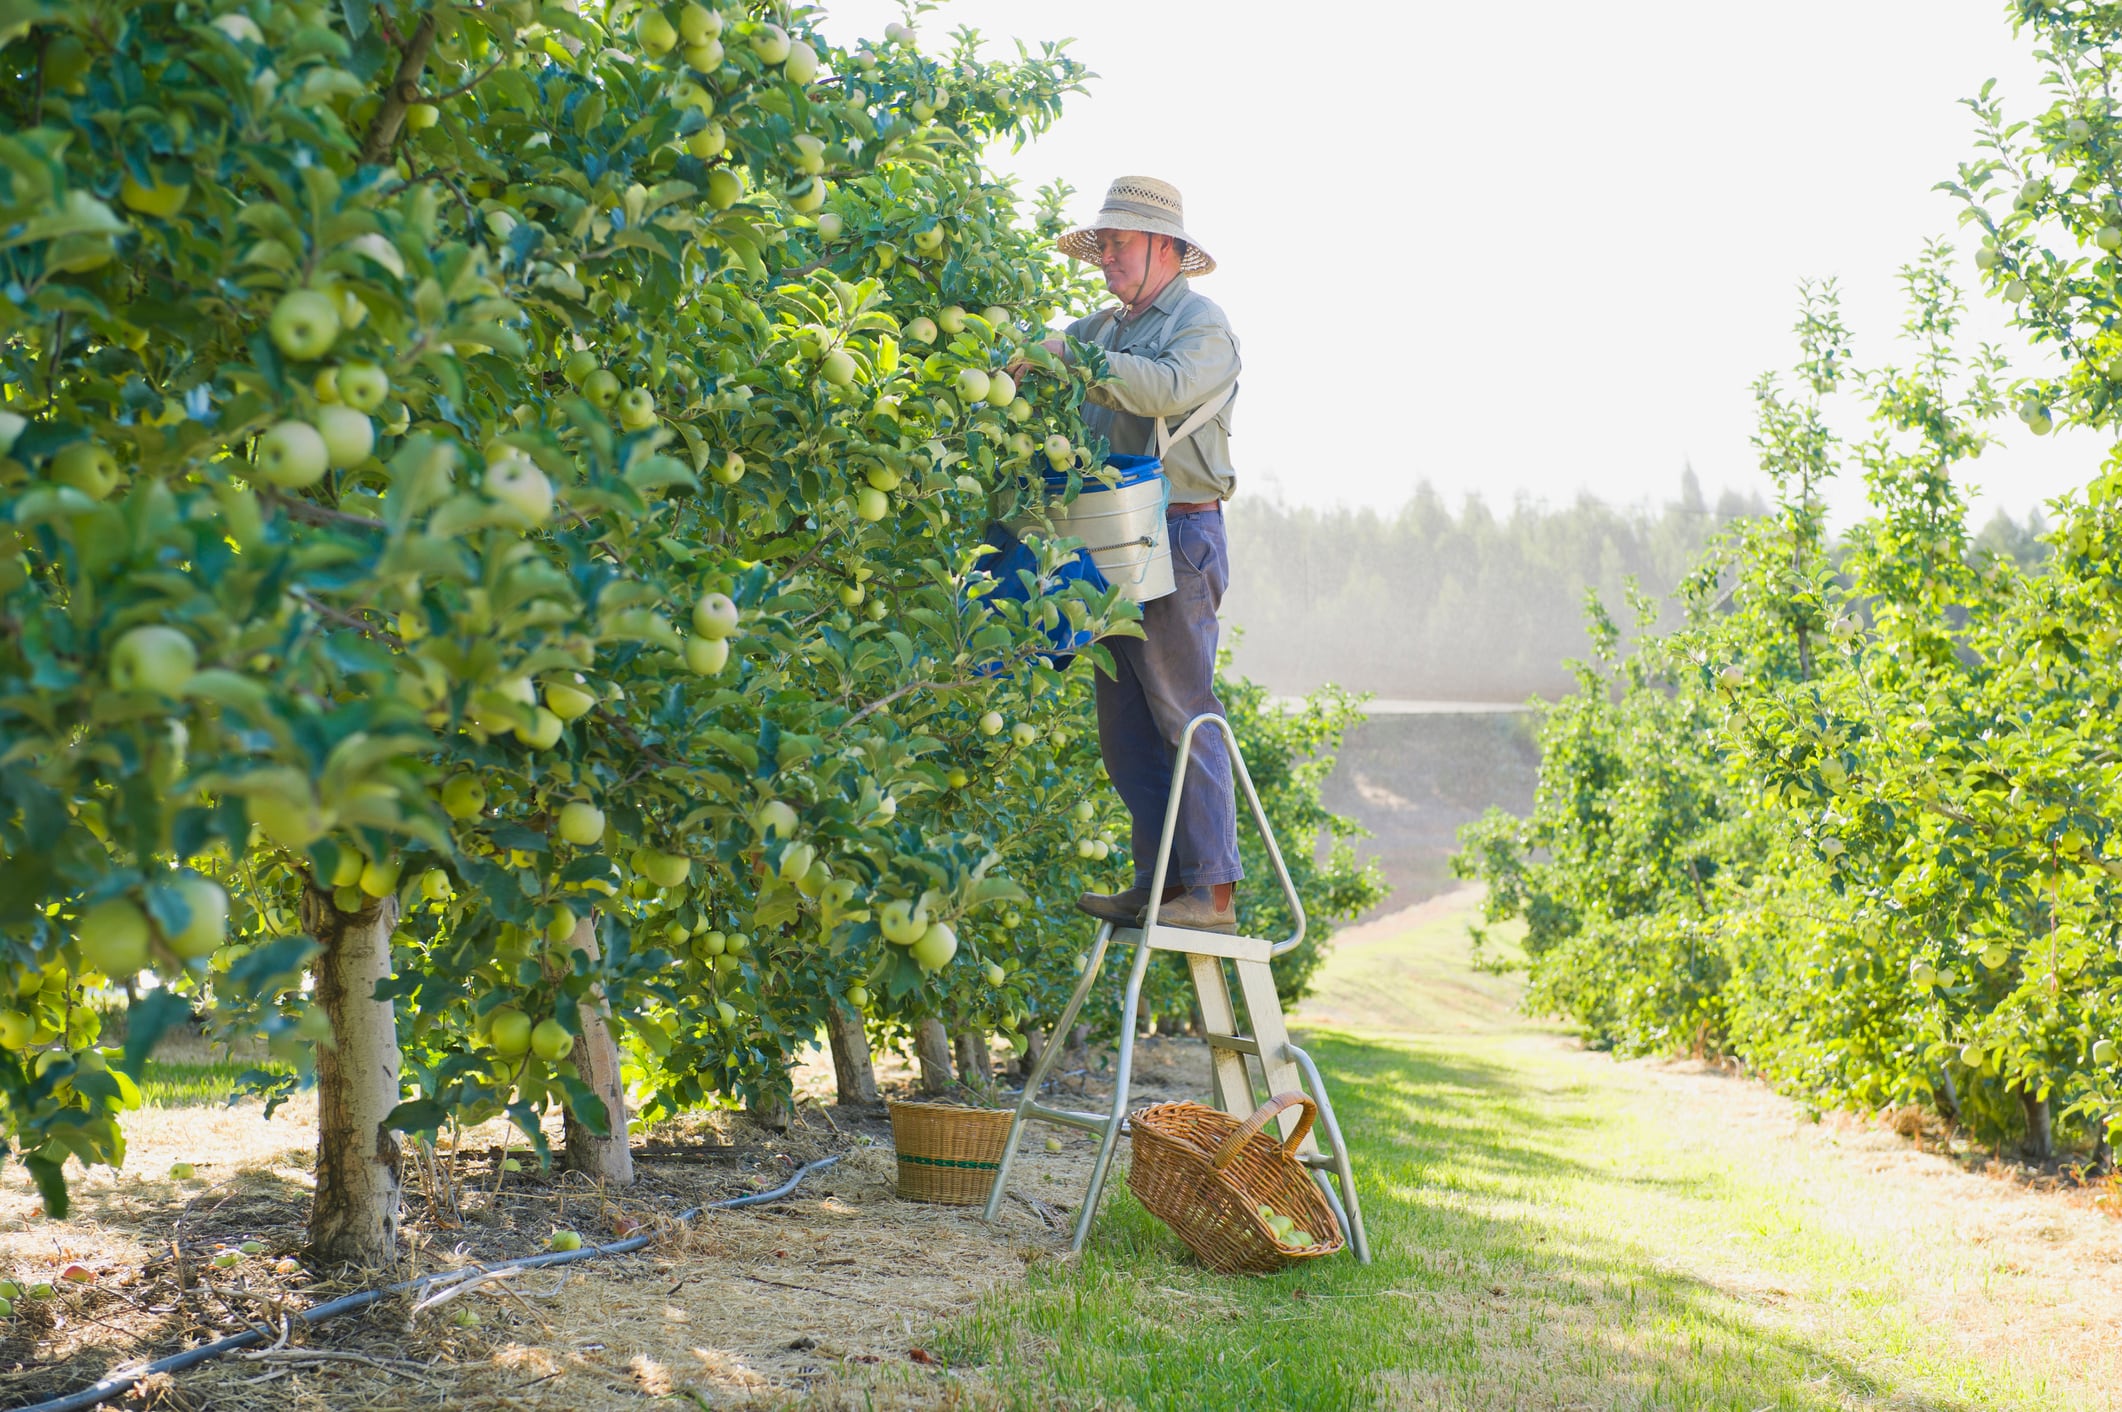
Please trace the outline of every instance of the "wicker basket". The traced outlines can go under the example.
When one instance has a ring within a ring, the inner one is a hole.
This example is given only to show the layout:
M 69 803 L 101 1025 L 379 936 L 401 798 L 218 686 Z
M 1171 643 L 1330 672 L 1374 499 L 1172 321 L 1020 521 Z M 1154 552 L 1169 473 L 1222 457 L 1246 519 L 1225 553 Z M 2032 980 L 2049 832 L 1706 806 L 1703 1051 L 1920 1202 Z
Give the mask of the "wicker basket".
M 1225 1274 L 1272 1272 L 1295 1262 L 1334 1254 L 1345 1242 L 1331 1211 L 1308 1172 L 1294 1154 L 1316 1118 L 1316 1105 L 1306 1094 L 1291 1092 L 1275 1096 L 1244 1122 L 1215 1109 L 1188 1102 L 1151 1105 L 1131 1116 L 1133 1155 L 1127 1182 L 1141 1204 L 1164 1221 L 1206 1264 Z M 1256 1209 L 1264 1204 L 1314 1235 L 1315 1244 L 1302 1248 L 1280 1244 Z M 1279 1144 L 1262 1132 L 1266 1124 L 1290 1106 L 1302 1105 L 1304 1114 L 1292 1135 Z
M 1015 1111 L 896 1100 L 889 1105 L 898 1170 L 897 1193 L 901 1199 L 955 1205 L 984 1204 L 990 1192 Z

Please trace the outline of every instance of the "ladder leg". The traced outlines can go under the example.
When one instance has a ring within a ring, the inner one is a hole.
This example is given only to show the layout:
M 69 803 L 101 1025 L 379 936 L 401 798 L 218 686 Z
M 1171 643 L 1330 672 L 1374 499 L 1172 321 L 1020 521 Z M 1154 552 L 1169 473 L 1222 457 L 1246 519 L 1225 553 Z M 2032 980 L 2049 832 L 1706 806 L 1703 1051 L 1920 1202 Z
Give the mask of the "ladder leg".
M 1074 1023 L 1100 972 L 1113 932 L 1112 924 L 1103 922 L 1098 929 L 1090 958 L 1080 979 L 1024 1085 L 983 1215 L 984 1220 L 993 1221 L 999 1213 L 1029 1109 L 1034 1104 L 1063 1047 L 1063 1040 Z
M 1201 955 L 1187 955 L 1188 963 L 1207 1035 L 1238 1035 L 1236 1019 L 1220 958 Z M 1252 1113 L 1257 1106 L 1244 1054 L 1211 1046 L 1213 1095 L 1217 1108 L 1242 1119 Z
M 1302 1086 L 1297 1067 L 1285 1053 L 1290 1047 L 1286 1025 L 1269 963 L 1239 960 L 1234 962 L 1252 1036 L 1256 1039 L 1269 1097 Z M 1284 1113 L 1279 1120 L 1284 1137 L 1294 1130 L 1300 1116 L 1294 1109 Z
M 1317 1129 L 1324 1132 L 1334 1163 L 1345 1206 L 1345 1227 L 1349 1233 L 1351 1247 L 1360 1264 L 1371 1264 L 1371 1256 L 1347 1148 L 1329 1097 L 1316 1065 L 1306 1051 L 1292 1043 L 1285 1043 L 1284 1050 L 1304 1073 L 1307 1086 L 1318 1107 Z
M 1138 944 L 1125 993 L 1116 1048 L 1115 1087 L 1109 1121 L 1105 1126 L 1090 1181 L 1071 1243 L 1071 1250 L 1080 1252 L 1094 1218 L 1128 1106 L 1135 1032 L 1140 995 L 1152 954 L 1145 935 Z

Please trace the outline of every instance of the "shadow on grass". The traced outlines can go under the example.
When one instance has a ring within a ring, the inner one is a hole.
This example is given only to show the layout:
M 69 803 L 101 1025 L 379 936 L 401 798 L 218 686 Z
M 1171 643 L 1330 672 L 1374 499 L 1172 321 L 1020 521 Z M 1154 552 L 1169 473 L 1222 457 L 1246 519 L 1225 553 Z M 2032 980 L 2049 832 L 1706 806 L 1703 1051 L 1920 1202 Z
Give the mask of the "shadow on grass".
M 943 1343 L 958 1364 L 984 1364 L 1006 1407 L 1028 1409 L 1122 1406 L 1168 1412 L 1421 1408 L 1830 1409 L 1900 1394 L 1905 1404 L 1952 1412 L 1997 1405 L 1938 1398 L 1899 1382 L 1885 1361 L 1870 1369 L 1770 1323 L 1742 1299 L 1661 1261 L 1658 1234 L 1674 1256 L 1696 1245 L 1687 1218 L 1716 1216 L 1712 1186 L 1586 1160 L 1601 1122 L 1597 1088 L 1539 1085 L 1511 1066 L 1414 1044 L 1318 1033 L 1309 1038 L 1351 1139 L 1376 1263 L 1333 1257 L 1262 1279 L 1221 1278 L 1202 1267 L 1116 1183 L 1080 1263 L 1036 1266 L 1026 1287 L 991 1299 Z M 1651 1201 L 1681 1213 L 1680 1228 L 1609 1239 L 1590 1236 L 1550 1214 L 1553 1202 L 1597 1204 L 1617 1197 L 1625 1212 Z

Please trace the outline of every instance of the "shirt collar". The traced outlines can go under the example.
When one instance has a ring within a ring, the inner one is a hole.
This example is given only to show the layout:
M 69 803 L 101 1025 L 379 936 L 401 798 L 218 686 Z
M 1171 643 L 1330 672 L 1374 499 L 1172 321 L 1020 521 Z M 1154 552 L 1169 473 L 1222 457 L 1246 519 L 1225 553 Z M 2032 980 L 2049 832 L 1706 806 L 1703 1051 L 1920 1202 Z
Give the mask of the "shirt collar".
M 1171 314 L 1189 291 L 1189 279 L 1183 274 L 1175 274 L 1151 301 L 1147 307 L 1166 315 Z M 1123 304 L 1117 316 L 1122 320 L 1126 320 L 1126 309 Z M 1139 322 L 1139 313 L 1134 320 Z

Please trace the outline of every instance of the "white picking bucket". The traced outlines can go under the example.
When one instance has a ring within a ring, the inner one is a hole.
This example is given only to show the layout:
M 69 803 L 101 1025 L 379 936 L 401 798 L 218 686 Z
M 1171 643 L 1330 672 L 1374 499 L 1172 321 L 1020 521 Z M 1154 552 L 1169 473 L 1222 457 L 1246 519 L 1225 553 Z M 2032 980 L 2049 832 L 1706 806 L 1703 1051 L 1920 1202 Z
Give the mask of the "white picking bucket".
M 1067 504 L 1051 501 L 1048 509 L 1057 533 L 1082 541 L 1108 583 L 1136 602 L 1147 602 L 1175 592 L 1166 516 L 1170 489 L 1153 458 L 1114 458 L 1139 463 L 1123 473 L 1121 484 L 1111 488 L 1085 477 L 1078 498 Z

